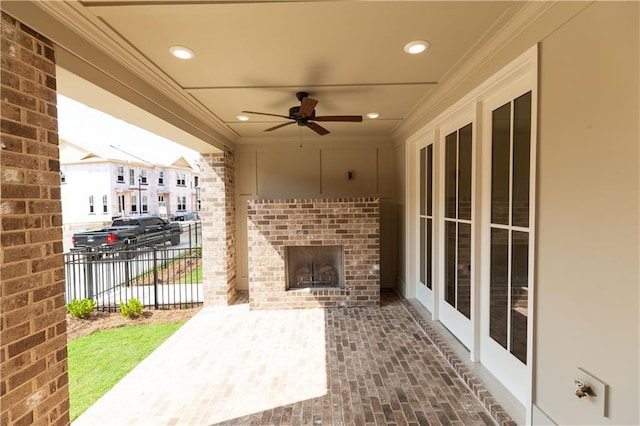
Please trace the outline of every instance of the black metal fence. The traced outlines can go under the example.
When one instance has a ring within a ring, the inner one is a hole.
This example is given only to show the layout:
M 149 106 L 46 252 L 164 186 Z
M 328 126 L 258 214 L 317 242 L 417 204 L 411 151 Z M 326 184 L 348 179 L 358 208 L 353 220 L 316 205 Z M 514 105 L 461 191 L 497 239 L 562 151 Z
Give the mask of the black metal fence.
M 201 239 L 201 229 L 199 223 L 183 224 L 180 244 L 170 247 L 163 236 L 119 247 L 106 247 L 89 250 L 75 250 L 64 254 L 66 286 L 66 302 L 88 298 L 96 301 L 96 309 L 103 310 L 118 311 L 120 303 L 127 303 L 132 297 L 142 302 L 144 306 L 157 309 L 178 308 L 189 308 L 203 303 L 202 273 L 202 253 L 199 243 Z

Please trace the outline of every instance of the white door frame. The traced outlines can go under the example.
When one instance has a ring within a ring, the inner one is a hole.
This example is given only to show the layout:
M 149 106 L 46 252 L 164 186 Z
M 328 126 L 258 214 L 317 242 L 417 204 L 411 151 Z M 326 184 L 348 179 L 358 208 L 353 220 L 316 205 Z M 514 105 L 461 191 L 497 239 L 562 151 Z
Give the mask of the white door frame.
M 409 138 L 406 145 L 406 234 L 407 242 L 406 297 L 416 297 L 431 313 L 434 320 L 439 320 L 460 340 L 466 339 L 472 361 L 482 363 L 526 408 L 526 422 L 530 424 L 532 420 L 532 392 L 535 363 L 533 346 L 535 329 L 534 302 L 535 296 L 534 257 L 536 241 L 535 232 L 535 185 L 537 126 L 537 90 L 538 46 L 534 45 L 484 82 L 469 92 Z M 504 100 L 503 104 L 526 92 L 532 90 L 531 165 L 530 194 L 529 288 L 527 334 L 527 366 L 520 374 L 522 380 L 518 383 L 501 373 L 504 365 L 499 362 L 501 355 L 495 353 L 492 344 L 504 352 L 503 348 L 488 337 L 489 309 L 490 220 L 491 182 L 491 152 L 490 121 L 492 100 L 508 94 L 515 88 L 516 97 Z M 444 212 L 444 188 L 443 169 L 444 155 L 443 140 L 446 135 L 470 122 L 473 123 L 472 184 L 472 288 L 471 319 L 467 319 L 444 301 L 443 287 L 444 283 L 444 235 L 442 231 Z M 419 148 L 434 143 L 434 285 L 432 295 L 427 295 L 425 286 L 419 284 Z
M 485 201 L 482 205 L 481 244 L 481 309 L 480 339 L 481 351 L 480 356 L 482 363 L 527 409 L 527 419 L 531 420 L 532 389 L 533 377 L 534 291 L 535 219 L 536 169 L 537 87 L 535 74 L 537 55 L 532 58 L 531 71 L 501 85 L 484 98 L 482 103 L 483 109 L 482 162 L 484 166 L 482 172 L 482 191 Z M 527 317 L 527 365 L 524 364 L 498 343 L 490 337 L 490 274 L 491 232 L 491 190 L 492 154 L 491 119 L 493 110 L 530 91 L 532 92 L 531 107 L 532 112 L 530 153 L 529 234 L 528 260 L 529 258 Z

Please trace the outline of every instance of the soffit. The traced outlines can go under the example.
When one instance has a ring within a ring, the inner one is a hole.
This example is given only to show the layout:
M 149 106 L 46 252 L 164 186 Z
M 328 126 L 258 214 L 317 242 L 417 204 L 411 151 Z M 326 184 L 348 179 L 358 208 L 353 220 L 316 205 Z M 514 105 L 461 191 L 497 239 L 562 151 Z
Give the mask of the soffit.
M 311 130 L 292 125 L 273 132 L 263 133 L 265 128 L 285 122 L 281 119 L 254 115 L 250 122 L 240 122 L 235 118 L 243 109 L 287 115 L 290 106 L 300 105 L 294 94 L 302 89 L 319 101 L 317 115 L 365 114 L 372 111 L 380 112 L 382 118 L 361 123 L 321 123 L 332 133 L 321 138 L 342 137 L 375 138 L 389 137 L 402 120 L 496 31 L 522 4 L 517 2 L 275 2 L 205 2 L 83 1 L 82 6 L 110 29 L 110 36 L 156 68 L 197 104 L 209 113 L 213 121 L 220 122 L 240 138 L 281 140 L 305 132 L 305 138 L 317 137 Z M 402 46 L 413 39 L 427 39 L 431 44 L 423 55 L 411 56 L 403 53 Z M 168 47 L 176 44 L 186 45 L 196 52 L 196 58 L 182 62 L 168 54 Z

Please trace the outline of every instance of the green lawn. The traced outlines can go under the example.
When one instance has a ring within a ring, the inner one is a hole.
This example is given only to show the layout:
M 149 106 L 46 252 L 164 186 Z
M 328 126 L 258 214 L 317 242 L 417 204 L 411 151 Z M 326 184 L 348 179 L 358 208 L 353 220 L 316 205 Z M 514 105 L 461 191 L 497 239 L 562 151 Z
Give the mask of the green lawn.
M 181 284 L 202 283 L 202 264 L 195 269 L 188 275 L 182 277 L 179 282 Z
M 94 333 L 88 336 L 82 337 L 69 342 L 68 349 L 70 400 L 70 416 L 73 421 L 154 350 L 181 326 L 184 322 L 177 323 L 129 326 L 111 329 Z

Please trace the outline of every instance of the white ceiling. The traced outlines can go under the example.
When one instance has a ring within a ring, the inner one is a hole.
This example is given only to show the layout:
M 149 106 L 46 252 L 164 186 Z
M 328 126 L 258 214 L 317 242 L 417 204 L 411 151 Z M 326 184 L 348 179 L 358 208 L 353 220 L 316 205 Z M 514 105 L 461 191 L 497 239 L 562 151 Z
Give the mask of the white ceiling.
M 446 2 L 420 1 L 325 1 L 318 2 L 212 1 L 168 1 L 86 0 L 72 4 L 79 14 L 64 13 L 66 22 L 81 27 L 91 20 L 111 42 L 111 54 L 115 45 L 147 64 L 152 74 L 160 75 L 172 84 L 202 111 L 207 120 L 223 127 L 233 142 L 249 141 L 264 137 L 278 139 L 298 136 L 301 130 L 308 137 L 318 137 L 312 130 L 292 125 L 266 134 L 264 129 L 286 121 L 280 118 L 252 115 L 250 122 L 240 122 L 236 117 L 243 109 L 287 115 L 289 108 L 299 104 L 294 93 L 304 91 L 317 100 L 316 115 L 362 115 L 374 111 L 382 114 L 376 121 L 365 118 L 362 123 L 320 123 L 332 133 L 324 137 L 391 138 L 394 130 L 411 111 L 497 31 L 525 3 L 521 2 L 450 1 Z M 408 55 L 402 50 L 405 43 L 422 38 L 430 42 L 429 50 L 419 55 Z M 173 45 L 185 45 L 196 52 L 196 58 L 186 61 L 170 56 L 168 48 Z

